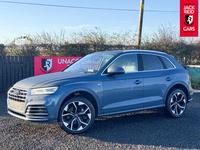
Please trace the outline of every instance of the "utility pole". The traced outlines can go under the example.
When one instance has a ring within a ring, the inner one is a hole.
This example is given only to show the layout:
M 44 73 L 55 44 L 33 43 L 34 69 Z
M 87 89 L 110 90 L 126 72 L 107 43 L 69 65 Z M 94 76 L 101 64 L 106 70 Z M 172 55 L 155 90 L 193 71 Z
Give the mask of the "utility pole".
M 137 43 L 138 49 L 140 49 L 141 39 L 142 30 L 143 16 L 144 4 L 144 0 L 141 0 L 140 9 L 139 20 L 138 33 Z

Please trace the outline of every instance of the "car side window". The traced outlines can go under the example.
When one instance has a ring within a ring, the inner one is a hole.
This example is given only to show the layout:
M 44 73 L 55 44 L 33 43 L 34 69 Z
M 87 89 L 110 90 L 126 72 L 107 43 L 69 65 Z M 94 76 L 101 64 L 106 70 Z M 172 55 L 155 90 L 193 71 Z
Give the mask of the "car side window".
M 164 64 L 165 66 L 164 70 L 165 69 L 170 69 L 174 68 L 174 67 L 170 61 L 163 57 L 159 57 Z
M 125 71 L 125 73 L 131 72 L 135 72 L 138 71 L 138 63 L 137 54 L 127 54 L 129 55 L 124 55 L 116 59 L 112 65 L 107 69 L 107 73 L 108 72 L 114 67 L 122 67 Z
M 164 68 L 162 63 L 158 57 L 159 56 L 153 55 L 143 54 L 141 55 L 143 63 L 144 71 L 153 70 L 159 70 L 164 69 Z

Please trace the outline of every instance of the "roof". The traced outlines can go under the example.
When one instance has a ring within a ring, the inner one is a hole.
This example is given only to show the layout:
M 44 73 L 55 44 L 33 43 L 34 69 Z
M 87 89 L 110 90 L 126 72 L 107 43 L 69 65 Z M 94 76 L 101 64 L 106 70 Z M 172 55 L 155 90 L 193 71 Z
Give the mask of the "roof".
M 148 53 L 161 54 L 165 54 L 166 56 L 166 53 L 158 51 L 148 50 L 142 50 L 137 49 L 133 50 L 120 50 L 106 51 L 99 51 L 95 53 L 108 53 L 113 54 L 128 53 L 132 52 L 139 53 Z

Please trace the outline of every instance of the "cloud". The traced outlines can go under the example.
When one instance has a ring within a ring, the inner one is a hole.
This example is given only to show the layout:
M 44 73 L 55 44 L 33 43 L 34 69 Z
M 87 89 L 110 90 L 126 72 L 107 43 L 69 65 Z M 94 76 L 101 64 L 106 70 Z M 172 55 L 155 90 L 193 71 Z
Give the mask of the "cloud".
M 88 24 L 85 25 L 82 25 L 69 27 L 63 27 L 66 29 L 73 29 L 82 28 L 92 26 L 94 25 Z

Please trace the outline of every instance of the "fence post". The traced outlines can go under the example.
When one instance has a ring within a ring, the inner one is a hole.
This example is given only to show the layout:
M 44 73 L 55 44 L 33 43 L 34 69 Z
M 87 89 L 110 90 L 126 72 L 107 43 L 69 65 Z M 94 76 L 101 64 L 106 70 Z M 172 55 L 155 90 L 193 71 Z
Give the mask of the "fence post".
M 34 76 L 34 57 L 32 55 L 30 58 L 32 60 L 30 62 L 31 66 L 30 64 L 31 69 L 30 73 L 32 73 L 29 75 Z
M 27 62 L 26 71 L 27 77 L 30 77 L 30 56 L 27 56 L 27 60 L 26 64 Z
M 183 63 L 185 67 L 187 64 L 187 58 L 185 57 L 183 59 L 184 63 Z
M 22 69 L 23 71 L 22 64 L 22 56 L 19 56 L 19 68 L 18 66 L 19 70 L 19 80 L 23 79 L 23 73 Z
M 6 62 L 7 64 L 6 60 L 6 56 L 3 56 L 3 61 L 2 65 L 3 69 L 2 67 L 3 73 L 3 91 L 7 91 L 7 83 L 6 80 L 7 82 L 6 69 Z
M 14 85 L 15 81 L 15 74 L 14 61 L 14 56 L 11 56 L 11 85 Z
M 10 56 L 7 56 L 7 69 L 6 73 L 7 79 L 7 86 L 8 86 L 7 90 L 12 86 L 11 81 L 11 73 L 10 60 Z M 12 56 L 11 55 L 11 57 L 12 57 Z
M 24 56 L 23 59 L 23 78 L 27 78 L 27 70 L 26 72 L 27 66 L 27 56 Z
M 19 63 L 18 56 L 15 56 L 15 64 L 14 62 L 15 70 L 15 84 L 18 80 L 19 82 Z

